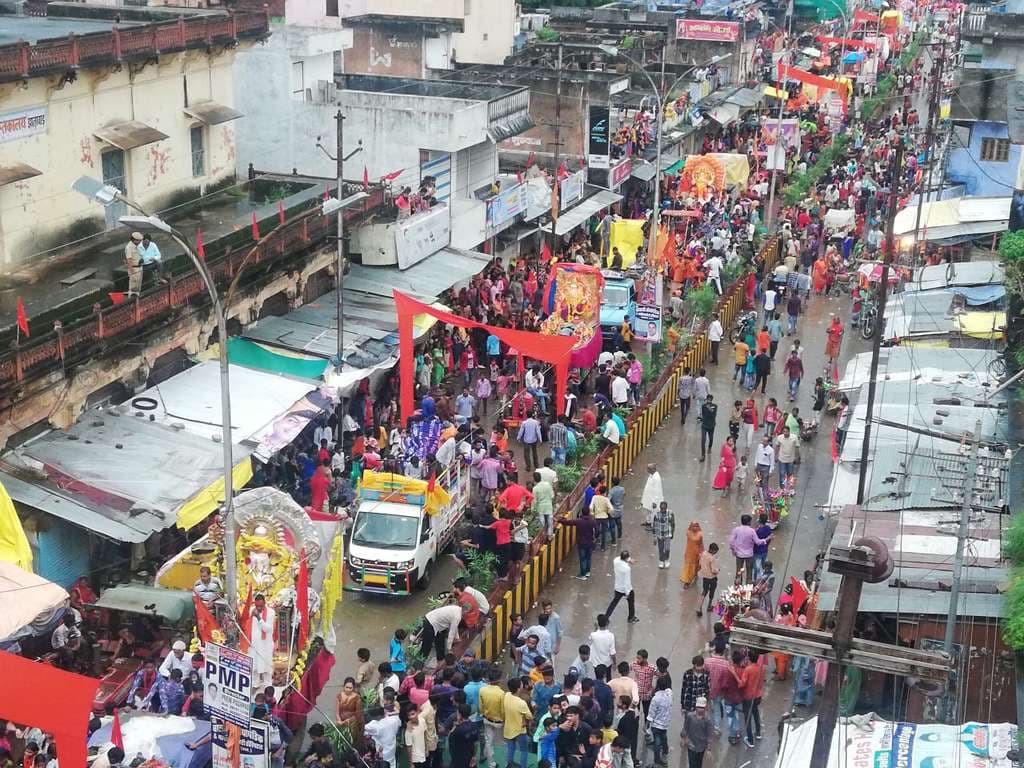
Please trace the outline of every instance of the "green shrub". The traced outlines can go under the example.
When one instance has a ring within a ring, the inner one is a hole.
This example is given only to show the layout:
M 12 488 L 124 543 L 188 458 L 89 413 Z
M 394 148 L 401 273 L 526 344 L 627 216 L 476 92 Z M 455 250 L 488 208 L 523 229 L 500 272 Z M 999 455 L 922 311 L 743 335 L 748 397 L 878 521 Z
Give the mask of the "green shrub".
M 537 31 L 537 38 L 544 42 L 553 42 L 558 40 L 559 36 L 558 32 L 546 26 Z
M 1012 573 L 1010 586 L 1005 595 L 1003 626 L 1003 638 L 1006 645 L 1017 651 L 1024 650 L 1024 571 L 1020 568 L 1015 568 Z
M 498 560 L 494 553 L 477 550 L 470 550 L 466 552 L 465 568 L 459 572 L 458 576 L 466 579 L 467 583 L 484 594 L 489 593 L 492 588 L 497 577 Z
M 711 285 L 705 284 L 700 287 L 689 292 L 685 300 L 686 308 L 688 314 L 703 320 L 709 318 L 713 312 L 718 300 L 718 297 Z
M 557 477 L 557 490 L 563 493 L 569 493 L 576 487 L 584 473 L 583 469 L 580 465 L 577 460 L 570 464 L 558 465 L 555 466 Z

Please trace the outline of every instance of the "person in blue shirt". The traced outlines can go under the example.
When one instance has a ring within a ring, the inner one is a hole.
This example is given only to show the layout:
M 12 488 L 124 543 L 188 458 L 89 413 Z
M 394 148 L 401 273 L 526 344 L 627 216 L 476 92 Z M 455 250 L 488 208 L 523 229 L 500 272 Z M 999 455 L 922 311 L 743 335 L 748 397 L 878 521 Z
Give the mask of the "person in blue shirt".
M 399 628 L 395 632 L 389 643 L 389 653 L 392 672 L 398 675 L 400 679 L 404 679 L 407 670 L 406 653 L 404 643 L 407 633 L 405 629 Z
M 556 744 L 560 731 L 556 717 L 551 717 L 544 722 L 544 734 L 539 741 L 538 754 L 539 765 L 555 766 L 557 763 L 557 748 Z
M 487 337 L 486 344 L 486 352 L 491 362 L 496 362 L 500 367 L 500 341 L 498 337 L 492 333 Z
M 562 686 L 554 679 L 554 670 L 549 664 L 542 669 L 543 681 L 535 684 L 533 691 L 533 701 L 535 705 L 535 711 L 539 712 L 543 712 L 547 710 L 551 700 L 562 692 Z
M 484 674 L 484 667 L 477 665 L 470 668 L 470 681 L 464 686 L 463 691 L 465 695 L 466 703 L 470 708 L 471 716 L 472 720 L 478 722 L 482 719 L 479 710 L 479 697 L 480 689 L 486 684 L 483 680 Z

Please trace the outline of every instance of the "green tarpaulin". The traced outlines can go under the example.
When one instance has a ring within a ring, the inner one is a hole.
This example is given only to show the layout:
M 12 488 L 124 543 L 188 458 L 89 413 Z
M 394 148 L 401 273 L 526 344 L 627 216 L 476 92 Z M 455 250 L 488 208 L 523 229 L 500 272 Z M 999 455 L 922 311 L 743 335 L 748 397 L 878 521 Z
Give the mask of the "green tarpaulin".
M 320 381 L 329 364 L 321 358 L 304 358 L 286 354 L 275 353 L 262 346 L 244 338 L 233 337 L 228 340 L 228 355 L 230 363 L 278 374 L 283 374 L 293 377 Z

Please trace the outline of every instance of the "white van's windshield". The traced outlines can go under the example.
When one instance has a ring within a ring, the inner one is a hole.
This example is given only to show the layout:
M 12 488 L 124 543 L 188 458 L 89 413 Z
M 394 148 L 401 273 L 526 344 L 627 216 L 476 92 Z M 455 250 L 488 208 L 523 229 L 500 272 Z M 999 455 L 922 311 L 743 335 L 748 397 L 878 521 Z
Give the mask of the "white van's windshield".
M 604 290 L 603 299 L 605 305 L 617 307 L 625 307 L 629 299 L 629 293 L 627 288 L 622 286 L 606 286 Z
M 370 511 L 361 511 L 357 514 L 354 524 L 351 541 L 353 544 L 384 549 L 411 549 L 417 547 L 418 518 L 383 514 Z

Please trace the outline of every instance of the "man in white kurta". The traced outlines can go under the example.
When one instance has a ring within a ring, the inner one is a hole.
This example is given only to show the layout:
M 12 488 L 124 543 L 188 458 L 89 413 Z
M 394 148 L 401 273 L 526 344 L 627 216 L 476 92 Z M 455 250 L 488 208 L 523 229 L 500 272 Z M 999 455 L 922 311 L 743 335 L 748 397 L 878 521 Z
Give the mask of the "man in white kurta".
M 645 518 L 644 525 L 649 527 L 653 519 L 655 513 L 664 499 L 662 480 L 655 464 L 649 464 L 647 468 L 648 476 L 643 492 L 641 501 L 641 505 L 645 512 Z
M 272 683 L 274 644 L 274 629 L 276 617 L 275 611 L 267 605 L 263 595 L 257 595 L 254 599 L 249 628 L 250 636 L 250 654 L 253 658 L 253 687 L 259 691 Z

